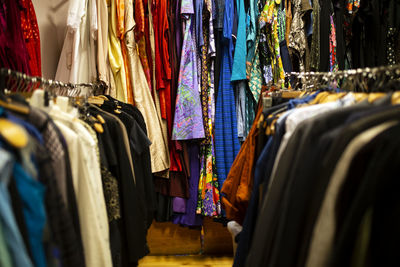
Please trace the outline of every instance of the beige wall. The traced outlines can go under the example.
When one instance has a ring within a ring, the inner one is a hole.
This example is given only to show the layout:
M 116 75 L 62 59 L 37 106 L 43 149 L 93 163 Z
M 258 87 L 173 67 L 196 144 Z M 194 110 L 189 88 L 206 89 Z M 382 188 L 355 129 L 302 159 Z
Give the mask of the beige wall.
M 69 0 L 32 0 L 34 5 L 38 22 L 40 34 L 41 42 L 42 77 L 54 79 L 65 36 Z

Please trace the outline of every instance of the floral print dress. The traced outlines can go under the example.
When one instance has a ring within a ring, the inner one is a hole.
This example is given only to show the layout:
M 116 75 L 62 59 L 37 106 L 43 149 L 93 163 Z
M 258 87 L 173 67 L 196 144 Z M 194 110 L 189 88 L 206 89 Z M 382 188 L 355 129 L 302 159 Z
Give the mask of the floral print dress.
M 213 129 L 214 127 L 214 112 L 215 108 L 214 93 L 214 85 L 213 68 L 215 60 L 215 43 L 213 31 L 213 25 L 211 16 L 212 12 L 212 5 L 210 0 L 206 0 L 206 8 L 203 9 L 203 36 L 204 44 L 202 48 L 201 96 L 204 128 L 205 134 L 205 138 L 200 145 L 200 175 L 197 208 L 196 213 L 206 216 L 217 217 L 221 214 L 221 209 L 219 188 L 216 170 Z

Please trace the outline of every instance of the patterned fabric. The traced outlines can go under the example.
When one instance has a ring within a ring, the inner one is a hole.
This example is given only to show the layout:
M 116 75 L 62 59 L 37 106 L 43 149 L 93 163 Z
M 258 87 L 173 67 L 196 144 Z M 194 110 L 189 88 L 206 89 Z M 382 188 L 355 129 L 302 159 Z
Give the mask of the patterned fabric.
M 310 52 L 310 69 L 313 70 L 319 70 L 320 58 L 320 11 L 319 0 L 313 0 L 313 10 L 312 14 L 313 26 L 313 31 Z
M 210 57 L 209 49 L 211 50 L 213 45 L 208 43 L 214 41 L 209 38 L 210 34 L 210 20 L 211 8 L 210 4 L 206 3 L 207 9 L 203 8 L 203 32 L 203 38 L 204 44 L 202 47 L 202 81 L 201 92 L 202 102 L 203 118 L 205 134 L 205 139 L 201 142 L 199 155 L 200 159 L 200 174 L 198 192 L 197 206 L 196 213 L 206 216 L 219 216 L 221 211 L 218 181 L 216 174 L 215 158 L 213 140 L 212 134 L 213 130 L 213 125 L 211 116 L 214 103 L 213 95 L 210 95 L 213 84 L 211 81 L 211 64 L 214 59 Z
M 204 44 L 201 48 L 201 54 L 202 52 L 201 59 L 201 98 L 202 110 L 204 130 L 205 136 L 205 140 L 203 140 L 202 144 L 210 144 L 211 140 L 211 135 L 208 129 L 209 128 L 208 99 L 209 72 L 209 65 L 210 61 L 208 57 L 208 48 L 209 34 L 208 21 L 210 14 L 207 9 L 203 9 L 203 36 Z
M 206 216 L 219 216 L 221 213 L 221 208 L 219 188 L 218 179 L 216 173 L 216 165 L 214 148 L 212 144 L 208 144 L 200 146 L 200 171 L 199 190 L 197 208 L 196 213 Z
M 361 0 L 348 0 L 347 3 L 346 8 L 350 14 L 351 14 L 357 11 L 360 6 L 360 4 Z
M 334 71 L 338 71 L 338 63 L 336 59 L 336 49 L 337 45 L 336 40 L 336 28 L 334 22 L 333 16 L 330 16 L 330 35 L 329 39 L 330 51 L 330 71 L 332 72 Z
M 286 26 L 286 14 L 285 10 L 278 9 L 278 35 L 279 41 L 280 43 L 284 41 L 285 40 Z
M 307 44 L 307 40 L 305 32 L 305 25 L 304 21 L 302 17 L 304 13 L 302 11 L 301 0 L 293 0 L 293 5 L 294 11 L 293 9 L 294 14 L 290 31 L 288 47 L 294 50 L 299 58 L 300 71 L 305 71 L 305 55 Z
M 186 15 L 184 40 L 182 49 L 181 64 L 178 83 L 175 112 L 172 134 L 172 140 L 185 140 L 203 138 L 205 137 L 203 122 L 201 105 L 199 92 L 200 90 L 199 86 L 196 50 L 196 45 L 194 37 L 193 8 L 193 1 L 189 0 L 183 0 L 182 2 L 181 13 Z
M 284 5 L 286 13 L 286 19 L 285 23 L 286 25 L 286 31 L 285 35 L 286 43 L 289 44 L 289 36 L 291 31 L 292 19 L 293 21 L 292 12 L 292 7 L 291 0 L 283 0 L 285 1 L 284 4 L 286 5 Z M 318 1 L 320 0 L 316 0 Z
M 252 94 L 255 102 L 258 102 L 259 97 L 261 93 L 262 83 L 262 74 L 261 70 L 260 59 L 258 51 L 257 52 L 254 61 L 253 66 L 251 70 L 249 82 L 249 87 Z
M 254 119 L 256 115 L 255 111 L 257 106 L 257 102 L 254 100 L 253 95 L 246 86 L 245 97 L 245 116 L 244 127 L 244 131 L 243 133 L 244 137 L 243 141 L 246 139 L 250 131 L 254 121 Z
M 214 25 L 213 16 L 210 16 L 209 23 L 209 46 L 208 55 L 211 59 L 210 69 L 209 74 L 209 90 L 208 94 L 209 104 L 209 116 L 211 120 L 212 128 L 210 131 L 212 134 L 213 132 L 215 120 L 215 86 L 214 88 L 215 82 L 215 75 L 216 47 L 214 31 Z M 206 0 L 206 4 L 210 14 L 214 14 L 216 9 L 212 2 L 212 0 Z M 212 144 L 214 144 L 214 141 L 212 141 Z
M 225 4 L 224 15 L 224 19 L 223 38 L 225 39 L 222 46 L 222 63 L 220 73 L 220 79 L 217 99 L 216 103 L 215 124 L 215 150 L 217 171 L 218 183 L 220 187 L 222 187 L 232 164 L 240 148 L 239 141 L 237 135 L 237 124 L 234 91 L 231 83 L 232 63 L 232 51 L 233 49 L 232 30 L 234 15 L 234 5 L 233 0 L 227 0 Z
M 101 171 L 103 186 L 103 190 L 106 204 L 108 217 L 108 221 L 111 222 L 121 218 L 120 207 L 120 200 L 117 180 L 112 174 L 105 166 L 101 166 Z
M 267 31 L 265 27 L 264 28 L 260 28 L 260 37 L 258 47 L 259 45 L 259 55 L 262 74 L 262 82 L 264 85 L 269 83 L 273 79 L 272 75 L 271 58 L 269 49 L 267 41 Z
M 256 47 L 258 46 L 258 34 L 257 19 L 259 15 L 258 1 L 256 0 L 250 0 L 250 3 L 248 13 L 247 37 L 246 38 L 247 45 L 246 68 L 246 78 L 249 79 L 249 70 L 251 69 L 251 65 L 254 59 L 256 51 Z
M 105 166 L 101 166 L 101 176 L 102 180 L 103 190 L 108 217 L 108 221 L 111 222 L 120 218 L 121 218 L 120 209 L 120 201 L 118 183 L 117 179 L 112 174 Z M 98 139 L 96 133 L 89 125 L 89 124 L 83 121 L 79 120 L 79 121 L 88 131 L 96 143 L 95 147 L 96 151 L 97 160 L 101 163 L 100 157 L 100 153 L 98 143 L 97 145 Z
M 282 61 L 280 54 L 280 49 L 278 33 L 278 7 L 275 3 L 275 0 L 268 0 L 260 16 L 260 29 L 267 25 L 267 41 L 269 48 L 271 52 L 271 65 L 274 83 L 281 82 L 282 87 L 284 87 L 284 71 Z M 290 34 L 289 38 L 292 36 Z

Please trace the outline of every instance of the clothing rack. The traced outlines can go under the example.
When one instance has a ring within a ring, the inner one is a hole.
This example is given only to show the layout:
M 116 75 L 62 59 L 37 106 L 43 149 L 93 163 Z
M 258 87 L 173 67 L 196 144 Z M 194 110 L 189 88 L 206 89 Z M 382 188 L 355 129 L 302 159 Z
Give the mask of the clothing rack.
M 366 81 L 374 81 L 376 85 L 388 79 L 393 79 L 400 77 L 400 65 L 387 65 L 389 66 L 384 66 L 369 68 L 371 67 L 354 69 L 332 72 L 291 72 L 285 74 L 285 79 L 297 79 L 296 84 L 297 85 L 301 83 L 302 87 L 301 89 L 305 90 L 314 89 L 316 84 L 330 84 L 333 82 L 345 81 L 346 80 L 353 82 L 360 87 L 363 92 L 365 88 L 364 88 L 366 84 L 362 84 Z
M 370 68 L 371 67 L 346 70 L 333 72 L 294 72 L 286 73 L 284 77 L 289 77 L 296 76 L 301 78 L 304 77 L 319 77 L 324 76 L 333 79 L 342 79 L 351 76 L 360 75 L 366 77 L 371 77 L 374 75 L 384 74 L 387 75 L 395 74 L 400 75 L 400 64 L 396 65 L 392 65 L 376 67 Z
M 6 68 L 0 68 L 0 88 L 4 89 L 5 88 L 10 91 L 15 92 L 30 93 L 37 88 L 42 87 L 46 91 L 50 91 L 54 93 L 58 90 L 58 95 L 65 95 L 73 97 L 81 95 L 83 87 L 89 89 L 91 94 L 95 95 L 99 94 L 103 94 L 107 87 L 103 82 L 95 83 L 78 83 L 80 84 L 65 83 L 58 81 L 41 77 L 27 75 L 27 74 Z

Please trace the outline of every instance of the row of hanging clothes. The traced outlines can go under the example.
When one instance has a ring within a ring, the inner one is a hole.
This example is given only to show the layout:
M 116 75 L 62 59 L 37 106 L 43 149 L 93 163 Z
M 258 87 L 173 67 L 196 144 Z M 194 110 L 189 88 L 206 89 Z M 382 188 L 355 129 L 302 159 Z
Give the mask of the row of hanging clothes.
M 393 64 L 399 60 L 399 4 L 394 0 L 325 0 L 264 0 L 260 1 L 228 0 L 163 0 L 153 1 L 111 0 L 70 0 L 66 24 L 67 29 L 56 73 L 56 79 L 65 83 L 103 82 L 108 86 L 106 93 L 123 102 L 135 105 L 144 117 L 150 145 L 151 165 L 157 197 L 157 221 L 171 221 L 188 226 L 201 226 L 203 216 L 219 217 L 225 215 L 221 205 L 220 192 L 233 162 L 249 132 L 256 116 L 256 107 L 262 89 L 271 82 L 275 84 L 283 83 L 285 72 L 300 71 L 328 71 Z M 0 8 L 4 32 L 0 32 L 0 66 L 40 76 L 40 35 L 35 13 L 31 0 L 5 1 Z
M 344 71 L 333 73 L 287 73 L 286 78 L 292 78 L 299 91 L 287 91 L 281 88 L 264 94 L 264 101 L 260 101 L 258 113 L 249 135 L 235 160 L 222 189 L 222 201 L 228 218 L 241 226 L 241 232 L 234 237 L 237 243 L 234 266 L 398 266 L 398 259 L 396 255 L 397 241 L 400 236 L 397 225 L 400 219 L 400 203 L 396 189 L 399 183 L 396 167 L 400 159 L 398 143 L 399 121 L 399 101 L 400 65 Z
M 2 68 L 0 74 L 0 170 L 0 266 L 42 266 L 137 266 L 138 260 L 149 253 L 146 239 L 147 231 L 153 220 L 156 207 L 156 198 L 151 169 L 150 144 L 147 133 L 145 119 L 136 107 L 119 101 L 108 95 L 94 96 L 104 91 L 104 84 L 66 84 L 31 76 Z

